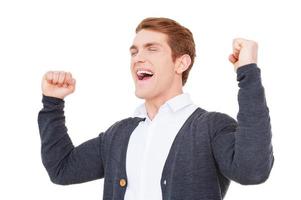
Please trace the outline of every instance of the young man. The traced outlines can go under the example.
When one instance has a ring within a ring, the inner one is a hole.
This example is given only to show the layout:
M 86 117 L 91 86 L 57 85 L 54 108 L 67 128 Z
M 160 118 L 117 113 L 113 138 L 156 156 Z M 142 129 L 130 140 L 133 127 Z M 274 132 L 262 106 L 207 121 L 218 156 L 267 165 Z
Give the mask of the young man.
M 49 72 L 44 75 L 42 83 L 44 109 L 40 111 L 38 120 L 42 144 L 42 160 L 53 183 L 65 185 L 84 182 L 104 178 L 103 200 L 160 200 L 219 200 L 224 198 L 231 179 L 245 185 L 263 183 L 268 177 L 273 164 L 269 111 L 265 100 L 264 89 L 261 82 L 260 70 L 257 66 L 257 44 L 252 41 L 239 38 L 233 41 L 233 52 L 228 58 L 235 68 L 240 87 L 238 97 L 239 105 L 238 122 L 225 114 L 214 112 L 209 112 L 193 104 L 188 94 L 183 93 L 183 86 L 186 82 L 195 57 L 195 47 L 192 33 L 186 28 L 171 19 L 163 18 L 146 18 L 136 28 L 136 36 L 130 49 L 131 55 L 131 70 L 136 89 L 135 93 L 138 98 L 144 99 L 145 103 L 138 107 L 134 116 L 117 122 L 97 137 L 78 146 L 74 147 L 67 133 L 64 115 L 64 98 L 75 90 L 75 80 L 69 72 Z

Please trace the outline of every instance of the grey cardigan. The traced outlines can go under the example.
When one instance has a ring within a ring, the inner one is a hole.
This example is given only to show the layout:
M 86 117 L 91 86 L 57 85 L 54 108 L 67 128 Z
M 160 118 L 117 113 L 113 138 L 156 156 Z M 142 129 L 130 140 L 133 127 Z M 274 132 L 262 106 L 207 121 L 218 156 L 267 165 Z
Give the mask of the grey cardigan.
M 220 200 L 224 198 L 231 180 L 245 185 L 262 183 L 268 178 L 274 161 L 271 142 L 271 130 L 269 112 L 266 102 L 259 69 L 256 64 L 249 64 L 237 69 L 237 79 L 239 83 L 239 92 L 238 96 L 239 110 L 236 121 L 228 115 L 217 112 L 209 112 L 201 108 L 196 109 L 192 115 L 188 118 L 178 133 L 173 143 L 164 166 L 161 181 L 162 196 L 163 200 Z M 38 121 L 42 145 L 41 150 L 43 163 L 53 183 L 64 185 L 79 183 L 104 178 L 103 200 L 123 200 L 127 186 L 126 161 L 127 146 L 132 132 L 143 118 L 128 118 L 117 122 L 97 137 L 74 147 L 67 133 L 67 129 L 65 125 L 64 106 L 64 101 L 57 98 L 43 96 L 43 109 L 39 112 Z

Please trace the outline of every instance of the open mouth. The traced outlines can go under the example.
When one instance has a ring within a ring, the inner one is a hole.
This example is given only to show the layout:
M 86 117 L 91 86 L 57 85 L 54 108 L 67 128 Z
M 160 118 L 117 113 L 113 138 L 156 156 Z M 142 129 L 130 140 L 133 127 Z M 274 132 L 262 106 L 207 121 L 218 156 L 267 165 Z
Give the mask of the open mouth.
M 142 70 L 138 70 L 137 73 L 138 80 L 146 80 L 151 78 L 154 74 L 150 71 Z

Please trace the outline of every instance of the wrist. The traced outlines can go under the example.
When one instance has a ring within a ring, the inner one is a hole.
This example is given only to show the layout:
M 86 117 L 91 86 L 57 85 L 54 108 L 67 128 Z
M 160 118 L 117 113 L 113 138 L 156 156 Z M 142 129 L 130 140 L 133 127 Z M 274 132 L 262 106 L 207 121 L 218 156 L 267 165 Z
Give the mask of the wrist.
M 46 97 L 56 98 L 59 99 L 64 100 L 65 96 L 50 94 L 46 93 L 48 92 L 43 92 L 42 95 Z

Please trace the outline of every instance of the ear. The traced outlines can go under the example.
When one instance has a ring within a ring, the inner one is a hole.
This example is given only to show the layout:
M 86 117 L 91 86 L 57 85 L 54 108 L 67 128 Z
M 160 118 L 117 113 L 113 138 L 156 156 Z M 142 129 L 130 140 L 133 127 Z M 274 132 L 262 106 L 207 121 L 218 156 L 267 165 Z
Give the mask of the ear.
M 185 71 L 187 70 L 191 63 L 191 59 L 189 55 L 187 54 L 185 54 L 177 58 L 176 67 L 175 65 L 175 70 L 177 74 L 181 74 Z

